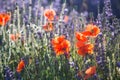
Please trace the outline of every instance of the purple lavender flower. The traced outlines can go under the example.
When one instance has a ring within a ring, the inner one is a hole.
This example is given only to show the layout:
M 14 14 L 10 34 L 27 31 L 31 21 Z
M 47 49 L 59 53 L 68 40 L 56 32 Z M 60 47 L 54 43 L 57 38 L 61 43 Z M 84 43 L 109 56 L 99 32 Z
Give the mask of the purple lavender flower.
M 96 74 L 94 74 L 93 78 L 94 80 L 98 80 L 98 75 Z
M 98 36 L 96 40 L 96 46 L 95 44 L 96 48 L 95 46 L 95 52 L 97 52 L 96 57 L 96 61 L 98 65 L 98 69 L 102 71 L 103 75 L 103 76 L 107 76 L 109 72 L 107 65 L 106 55 L 105 54 L 105 50 L 103 44 L 103 34 L 102 34 Z
M 35 64 L 38 65 L 39 65 L 39 59 L 35 59 Z
M 4 70 L 4 79 L 7 80 L 14 80 L 14 74 L 10 68 L 9 67 L 5 67 Z
M 104 0 L 105 10 L 105 12 L 106 16 L 111 17 L 113 15 L 112 12 L 111 5 L 111 1 L 109 0 Z
M 75 66 L 75 63 L 72 61 L 70 61 L 69 64 L 72 68 L 73 67 Z
M 120 68 L 120 62 L 118 62 L 117 61 L 116 66 Z

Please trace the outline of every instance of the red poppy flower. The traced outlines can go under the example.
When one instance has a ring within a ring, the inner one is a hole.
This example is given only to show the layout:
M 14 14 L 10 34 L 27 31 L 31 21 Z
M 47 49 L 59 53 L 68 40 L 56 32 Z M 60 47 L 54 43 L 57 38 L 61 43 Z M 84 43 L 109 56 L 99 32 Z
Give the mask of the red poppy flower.
M 25 64 L 23 60 L 21 60 L 18 65 L 17 68 L 17 70 L 16 70 L 18 73 L 22 71 L 25 66 Z
M 69 18 L 66 14 L 64 17 L 64 22 L 67 23 L 69 19 Z
M 77 41 L 76 43 L 76 47 L 78 48 L 82 48 L 81 47 L 85 46 L 85 43 L 81 41 Z
M 53 9 L 46 9 L 44 12 L 44 16 L 50 21 L 54 20 L 54 15 L 55 17 L 56 13 Z
M 83 33 L 77 32 L 75 34 L 77 40 L 84 42 L 88 41 L 87 40 L 87 37 L 82 34 Z
M 57 37 L 53 39 L 52 39 L 51 43 L 53 44 L 51 45 L 59 45 L 59 43 L 61 43 L 64 39 L 65 41 L 65 37 L 66 36 L 62 35 L 58 37 Z
M 79 41 L 79 42 L 76 43 L 76 46 L 78 49 L 77 53 L 82 56 L 85 56 L 87 54 L 92 54 L 93 52 L 94 47 L 93 44 L 88 44 L 90 43 L 85 44 L 85 43 Z
M 70 50 L 70 42 L 64 38 L 66 37 L 62 35 L 62 36 L 57 37 L 53 39 L 52 39 L 51 43 L 55 52 L 57 56 L 60 55 L 64 54 L 64 53 L 68 55 L 68 54 Z
M 53 29 L 53 24 L 52 23 L 48 23 L 44 25 L 43 28 L 44 30 L 48 32 L 48 31 L 52 31 Z
M 85 72 L 86 75 L 85 76 L 84 80 L 88 79 L 89 78 L 96 73 L 96 66 L 91 66 L 93 67 L 89 67 Z
M 0 13 L 0 25 L 5 26 L 6 24 L 10 19 L 10 15 L 6 13 Z
M 17 41 L 18 39 L 21 35 L 18 33 L 16 34 L 10 34 L 10 39 L 13 41 Z
M 86 27 L 85 31 L 81 33 L 86 36 L 96 37 L 100 32 L 99 26 L 98 28 L 97 26 L 92 24 L 88 24 Z

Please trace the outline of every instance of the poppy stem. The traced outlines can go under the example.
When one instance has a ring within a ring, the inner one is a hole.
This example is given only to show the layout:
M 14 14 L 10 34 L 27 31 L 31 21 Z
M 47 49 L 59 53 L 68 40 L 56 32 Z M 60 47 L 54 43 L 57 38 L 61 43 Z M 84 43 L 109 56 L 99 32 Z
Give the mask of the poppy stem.
M 6 38 L 5 34 L 6 30 L 4 26 L 2 32 L 3 30 L 3 41 L 7 40 L 6 39 Z
M 20 30 L 20 18 L 19 7 L 17 5 L 17 22 L 18 20 L 17 25 L 18 27 L 17 28 L 18 34 Z

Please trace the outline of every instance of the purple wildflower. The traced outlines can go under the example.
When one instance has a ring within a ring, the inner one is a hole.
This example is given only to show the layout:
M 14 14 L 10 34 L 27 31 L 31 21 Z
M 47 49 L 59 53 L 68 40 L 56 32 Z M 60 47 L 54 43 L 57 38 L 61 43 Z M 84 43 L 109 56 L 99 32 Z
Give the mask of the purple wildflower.
M 106 16 L 111 17 L 113 15 L 112 12 L 111 5 L 111 1 L 109 0 L 104 0 L 105 10 L 105 12 Z
M 120 68 L 120 62 L 118 62 L 117 61 L 116 66 Z
M 14 74 L 10 68 L 9 67 L 5 67 L 4 70 L 4 79 L 7 80 L 14 80 Z

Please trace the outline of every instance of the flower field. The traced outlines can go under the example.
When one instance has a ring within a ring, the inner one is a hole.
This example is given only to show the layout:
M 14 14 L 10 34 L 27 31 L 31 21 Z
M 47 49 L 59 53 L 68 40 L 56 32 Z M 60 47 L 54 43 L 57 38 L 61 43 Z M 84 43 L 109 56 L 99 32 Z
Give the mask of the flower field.
M 0 9 L 0 62 L 0 80 L 120 80 L 120 19 L 115 16 L 112 12 L 110 0 L 104 0 L 104 6 L 102 12 L 99 7 L 99 2 L 98 5 L 98 11 L 97 18 L 90 12 L 77 12 L 77 10 L 68 6 L 66 0 L 63 0 L 63 3 L 60 3 L 60 0 L 48 0 L 50 1 L 44 0 L 16 0 L 4 1 L 0 0 L 1 5 L 3 3 L 3 7 L 8 5 L 4 10 Z

